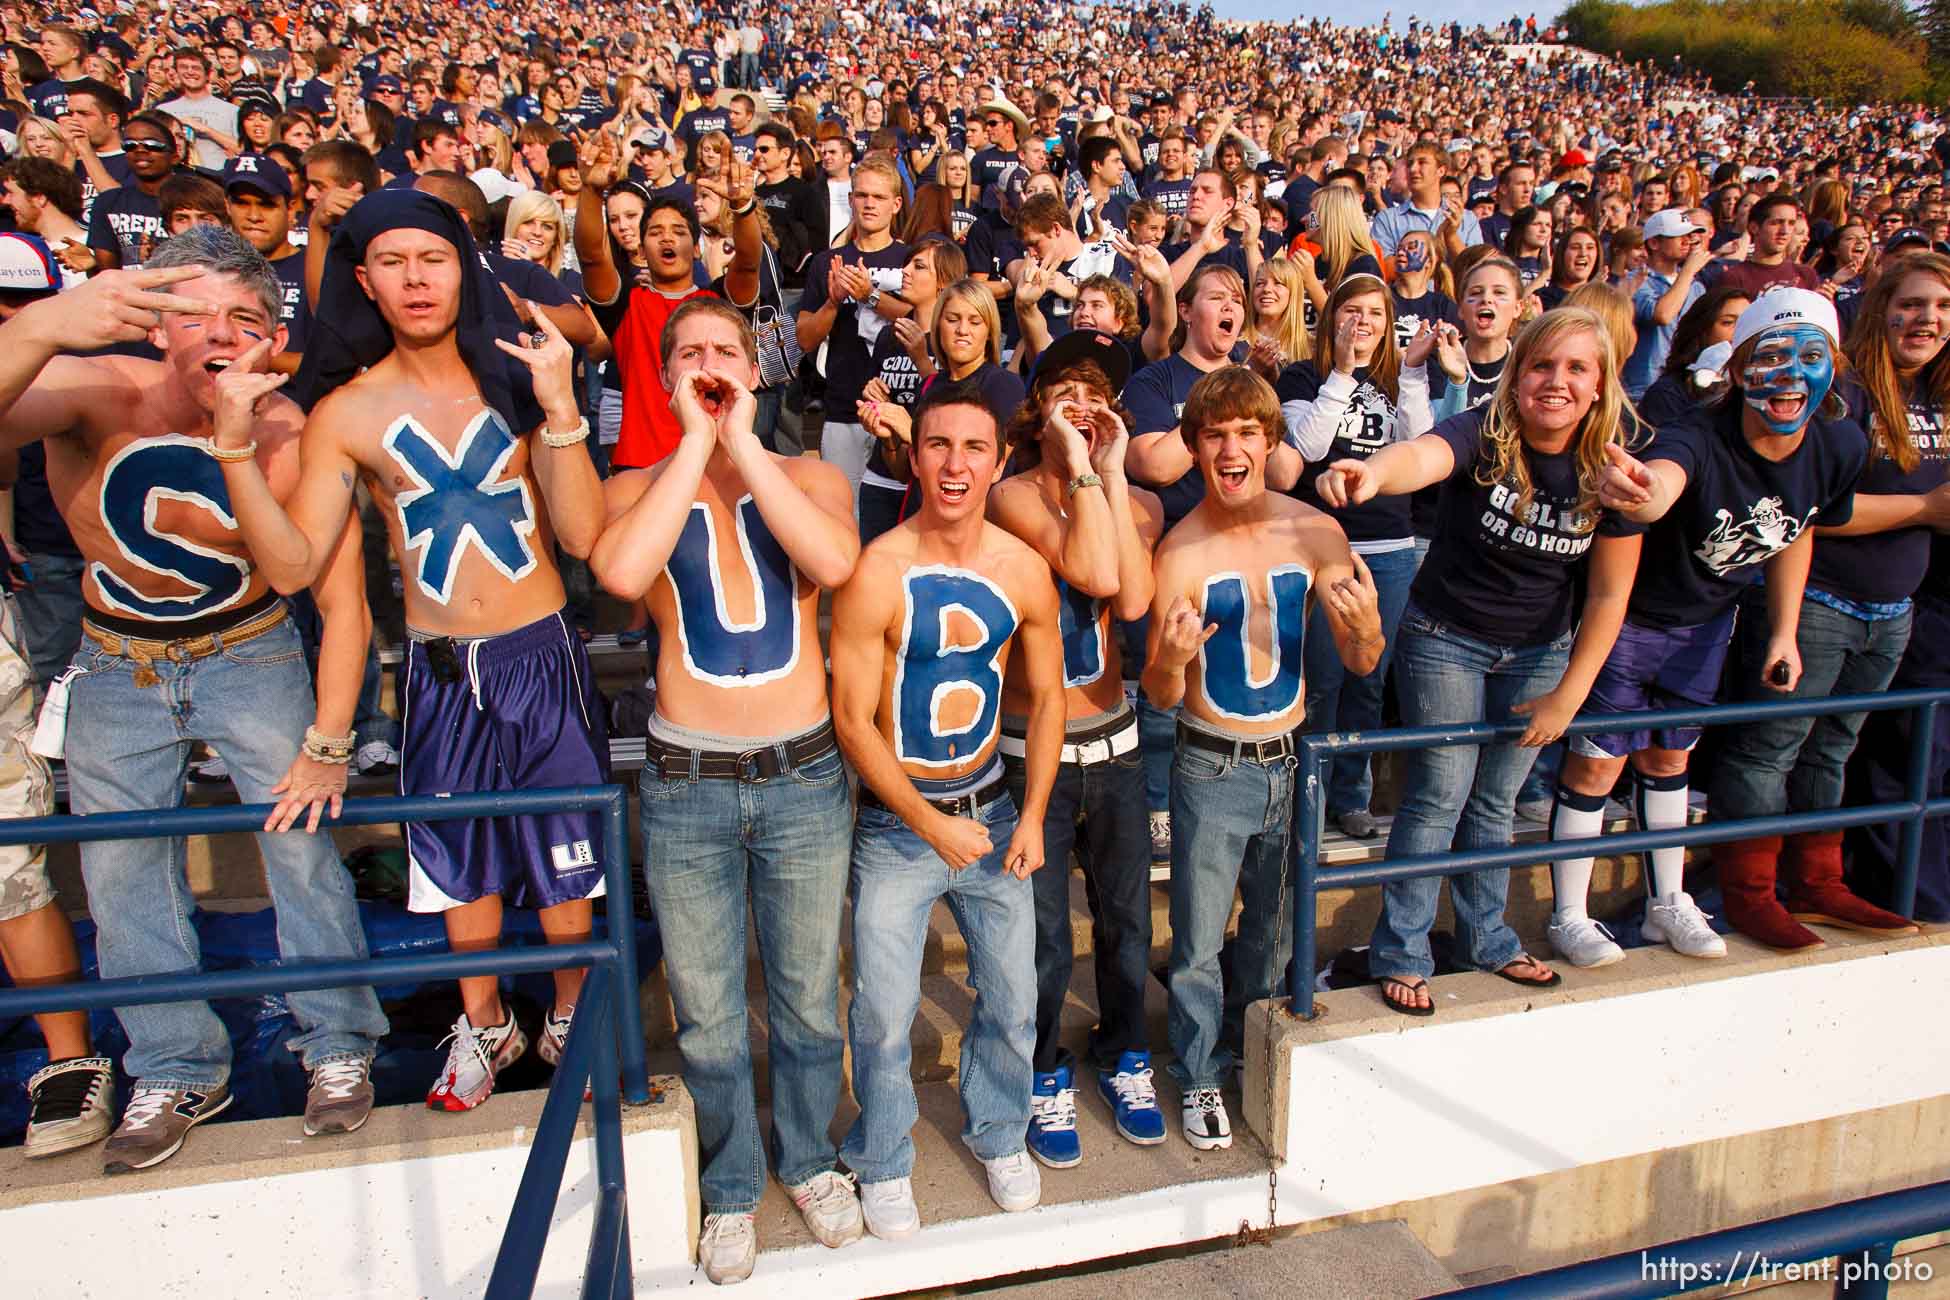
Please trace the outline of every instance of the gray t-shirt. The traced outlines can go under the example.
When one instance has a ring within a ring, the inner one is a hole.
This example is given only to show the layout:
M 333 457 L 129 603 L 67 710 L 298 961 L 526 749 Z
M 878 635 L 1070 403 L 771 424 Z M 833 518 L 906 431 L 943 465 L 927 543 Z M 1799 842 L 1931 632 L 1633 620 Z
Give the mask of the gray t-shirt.
M 181 97 L 158 105 L 161 111 L 196 128 L 212 130 L 235 139 L 239 132 L 239 111 L 235 104 L 207 95 L 200 98 Z M 192 145 L 194 166 L 207 171 L 221 171 L 227 160 L 222 148 L 199 130 Z

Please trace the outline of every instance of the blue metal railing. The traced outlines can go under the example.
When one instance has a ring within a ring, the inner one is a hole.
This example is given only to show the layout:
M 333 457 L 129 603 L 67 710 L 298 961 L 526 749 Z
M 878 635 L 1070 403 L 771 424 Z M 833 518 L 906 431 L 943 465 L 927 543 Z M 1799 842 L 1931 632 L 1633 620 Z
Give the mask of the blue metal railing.
M 221 972 L 138 976 L 0 991 L 0 1017 L 474 976 L 527 973 L 590 966 L 563 1058 L 553 1079 L 489 1282 L 488 1300 L 515 1300 L 532 1294 L 586 1084 L 593 1094 L 598 1197 L 582 1295 L 607 1300 L 631 1295 L 627 1201 L 621 1141 L 621 1101 L 643 1105 L 650 1101 L 637 972 L 624 788 L 617 785 L 515 792 L 350 800 L 322 825 L 351 826 L 593 811 L 603 817 L 603 858 L 609 913 L 602 937 L 569 944 L 371 959 L 296 963 Z M 262 831 L 272 805 L 246 805 L 0 820 L 0 845 L 103 841 Z
M 1680 726 L 1706 726 L 1847 713 L 1907 710 L 1915 713 L 1903 801 L 1575 839 L 1406 857 L 1344 867 L 1323 867 L 1318 860 L 1325 815 L 1325 762 L 1334 756 L 1482 744 L 1521 737 L 1526 721 L 1304 736 L 1299 739 L 1296 877 L 1293 906 L 1294 952 L 1289 985 L 1289 1010 L 1300 1019 L 1313 1018 L 1317 897 L 1322 888 L 1353 888 L 1429 876 L 1451 876 L 1481 869 L 1527 865 L 1546 859 L 1622 853 L 1902 821 L 1895 887 L 1894 908 L 1907 916 L 1913 908 L 1923 819 L 1950 815 L 1950 798 L 1932 798 L 1926 787 L 1930 749 L 1938 707 L 1950 702 L 1950 690 L 1939 689 L 1820 699 L 1800 699 L 1579 717 L 1568 726 L 1566 735 L 1621 732 Z

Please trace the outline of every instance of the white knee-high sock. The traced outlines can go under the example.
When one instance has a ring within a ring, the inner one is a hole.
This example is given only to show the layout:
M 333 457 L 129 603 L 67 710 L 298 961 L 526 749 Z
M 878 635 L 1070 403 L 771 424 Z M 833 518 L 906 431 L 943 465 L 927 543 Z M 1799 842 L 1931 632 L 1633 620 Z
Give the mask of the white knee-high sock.
M 1675 776 L 1648 776 L 1638 773 L 1636 784 L 1640 828 L 1646 830 L 1683 827 L 1688 823 L 1689 777 L 1683 773 Z M 1684 890 L 1685 850 L 1679 846 L 1652 850 L 1649 854 L 1651 870 L 1647 885 L 1649 894 L 1660 901 Z
M 1583 794 L 1569 790 L 1561 784 L 1556 789 L 1551 825 L 1552 840 L 1584 839 L 1602 833 L 1605 796 Z M 1563 923 L 1587 916 L 1588 894 L 1595 858 L 1584 857 L 1554 859 L 1551 867 L 1554 898 L 1553 922 Z

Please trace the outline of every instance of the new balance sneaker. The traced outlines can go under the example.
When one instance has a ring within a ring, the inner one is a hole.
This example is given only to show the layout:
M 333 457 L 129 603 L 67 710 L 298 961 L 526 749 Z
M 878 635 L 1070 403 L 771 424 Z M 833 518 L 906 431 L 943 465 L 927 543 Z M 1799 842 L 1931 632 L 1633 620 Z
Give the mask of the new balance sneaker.
M 1081 1163 L 1080 1145 L 1076 1129 L 1077 1108 L 1072 1066 L 1064 1065 L 1054 1072 L 1036 1074 L 1031 1099 L 1032 1112 L 1026 1136 L 1026 1147 L 1038 1161 L 1053 1168 L 1071 1168 Z
M 1710 926 L 1707 915 L 1695 903 L 1689 893 L 1681 891 L 1648 901 L 1642 932 L 1649 941 L 1666 943 L 1676 952 L 1696 958 L 1722 958 L 1728 953 L 1725 942 Z
M 358 774 L 370 776 L 389 775 L 398 772 L 401 757 L 394 745 L 382 740 L 374 740 L 361 745 L 354 755 L 353 766 Z
M 429 1109 L 457 1112 L 475 1108 L 490 1097 L 498 1073 L 519 1060 L 529 1044 L 511 1011 L 502 1025 L 475 1029 L 463 1013 L 443 1044 L 452 1043 L 447 1061 L 426 1099 Z
M 180 1149 L 190 1128 L 227 1109 L 232 1099 L 227 1084 L 208 1091 L 178 1087 L 148 1086 L 137 1083 L 119 1126 L 104 1147 L 104 1174 L 115 1175 L 146 1169 L 166 1160 Z
M 1041 1186 L 1039 1170 L 1025 1150 L 981 1161 L 987 1173 L 990 1194 L 998 1206 L 1008 1213 L 1022 1212 L 1034 1208 L 1040 1201 Z
M 1602 967 L 1622 960 L 1625 954 L 1604 926 L 1587 916 L 1575 916 L 1564 921 L 1552 920 L 1547 929 L 1548 939 L 1555 951 L 1574 966 L 1582 968 Z
M 36 1072 L 29 1081 L 30 1114 L 23 1147 L 25 1157 L 38 1158 L 62 1153 L 99 1141 L 111 1131 L 114 1096 L 113 1067 L 108 1057 L 85 1057 L 54 1062 Z
M 861 1182 L 858 1187 L 861 1210 L 866 1230 L 884 1241 L 908 1238 L 918 1231 L 921 1225 L 910 1177 L 902 1177 L 876 1182 Z
M 367 1057 L 329 1062 L 312 1071 L 302 1128 L 307 1136 L 355 1132 L 369 1119 L 376 1094 L 370 1078 L 370 1061 Z
M 1156 1099 L 1149 1053 L 1141 1051 L 1121 1052 L 1115 1071 L 1098 1073 L 1098 1085 L 1100 1093 L 1113 1110 L 1118 1131 L 1126 1140 L 1139 1145 L 1155 1145 L 1164 1142 L 1166 1135 L 1165 1123 Z
M 750 1277 L 755 1265 L 757 1251 L 755 1214 L 749 1213 L 713 1213 L 706 1216 L 699 1242 L 699 1260 L 709 1281 L 719 1285 L 740 1282 Z
M 1169 812 L 1159 811 L 1149 812 L 1149 825 L 1153 865 L 1170 865 L 1172 851 L 1172 841 L 1170 817 Z
M 839 1248 L 860 1239 L 864 1231 L 861 1203 L 852 1177 L 828 1169 L 801 1183 L 787 1186 L 786 1190 L 817 1240 L 829 1248 Z
M 567 1010 L 551 1009 L 544 1021 L 542 1034 L 537 1043 L 538 1052 L 544 1061 L 552 1067 L 558 1067 L 566 1049 L 568 1036 L 572 1025 L 575 1008 L 572 1004 Z M 585 1083 L 583 1102 L 592 1101 L 593 1091 L 593 1081 Z
M 1197 1150 L 1229 1149 L 1232 1141 L 1229 1119 L 1219 1088 L 1189 1089 L 1183 1094 L 1181 1116 L 1182 1127 L 1185 1138 Z

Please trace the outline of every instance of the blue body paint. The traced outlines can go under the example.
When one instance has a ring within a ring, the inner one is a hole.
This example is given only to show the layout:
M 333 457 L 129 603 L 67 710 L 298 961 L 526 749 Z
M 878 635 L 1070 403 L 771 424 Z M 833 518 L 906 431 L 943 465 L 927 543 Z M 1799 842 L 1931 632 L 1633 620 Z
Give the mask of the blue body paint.
M 1776 436 L 1790 436 L 1800 431 L 1824 401 L 1834 381 L 1834 342 L 1818 327 L 1806 324 L 1772 329 L 1760 335 L 1749 362 L 1740 376 L 1744 400 Z M 1766 404 L 1771 398 L 1802 394 L 1807 398 L 1799 416 L 1789 424 L 1770 417 Z
M 1246 579 L 1239 573 L 1220 573 L 1207 578 L 1203 590 L 1203 622 L 1208 626 L 1216 624 L 1219 631 L 1200 649 L 1201 689 L 1215 713 L 1232 721 L 1263 722 L 1280 718 L 1299 703 L 1303 684 L 1306 606 L 1311 580 L 1308 570 L 1296 564 L 1271 568 L 1266 575 L 1273 629 L 1270 672 L 1264 680 L 1254 681 L 1250 669 L 1249 630 L 1250 600 Z
M 1102 678 L 1106 665 L 1101 600 L 1078 591 L 1059 578 L 1057 584 L 1066 689 L 1087 686 Z
M 515 582 L 533 572 L 538 560 L 528 541 L 537 523 L 526 479 L 498 482 L 519 444 L 497 412 L 482 410 L 466 427 L 455 452 L 450 455 L 412 416 L 402 416 L 384 436 L 381 444 L 417 486 L 395 497 L 407 549 L 421 551 L 414 577 L 422 593 L 443 605 L 449 603 L 461 559 L 469 546 L 479 551 L 505 578 Z
M 173 434 L 134 441 L 115 455 L 104 469 L 100 490 L 100 511 L 105 529 L 125 560 L 147 571 L 176 578 L 193 592 L 181 597 L 148 597 L 134 590 L 98 561 L 88 566 L 106 605 L 112 612 L 161 621 L 193 619 L 235 605 L 250 587 L 250 562 L 157 530 L 154 513 L 160 500 L 186 501 L 207 508 L 228 530 L 236 527 L 219 463 L 209 455 L 207 442 Z
M 703 503 L 694 503 L 666 568 L 674 590 L 679 637 L 687 672 L 696 680 L 726 687 L 756 686 L 786 676 L 797 666 L 800 646 L 800 611 L 796 596 L 796 574 L 788 557 L 767 528 L 752 497 L 747 494 L 734 507 L 739 551 L 753 584 L 754 610 L 752 621 L 739 624 L 728 614 L 719 567 L 719 545 L 711 510 Z
M 962 765 L 993 743 L 999 722 L 1002 687 L 1002 653 L 1021 620 L 1013 605 L 998 584 L 971 571 L 941 566 L 915 566 L 903 575 L 905 616 L 893 688 L 894 749 L 899 760 L 922 767 L 944 768 Z M 978 696 L 973 722 L 949 730 L 941 720 L 945 700 L 966 690 Z M 948 625 L 950 612 L 957 611 L 975 624 L 976 640 L 951 641 Z

